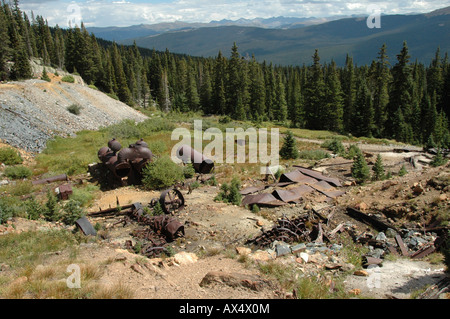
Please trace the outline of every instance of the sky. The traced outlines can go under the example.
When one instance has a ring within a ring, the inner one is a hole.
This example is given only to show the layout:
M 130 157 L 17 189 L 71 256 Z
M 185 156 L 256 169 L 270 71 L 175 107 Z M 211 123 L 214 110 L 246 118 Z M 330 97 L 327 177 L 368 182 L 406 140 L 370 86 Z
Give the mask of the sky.
M 348 1 L 340 0 L 277 0 L 273 1 L 261 0 L 240 1 L 232 0 L 97 0 L 19 0 L 21 10 L 25 12 L 31 17 L 31 11 L 35 16 L 39 15 L 46 19 L 51 27 L 57 25 L 64 28 L 82 21 L 86 27 L 127 26 L 133 25 L 180 21 L 189 22 L 207 22 L 224 19 L 235 20 L 242 18 L 251 19 L 283 16 L 288 17 L 312 17 L 321 18 L 333 16 L 368 15 L 377 12 L 384 14 L 424 13 L 445 7 L 450 5 L 450 0 L 401 0 L 396 2 L 384 0 L 352 0 Z

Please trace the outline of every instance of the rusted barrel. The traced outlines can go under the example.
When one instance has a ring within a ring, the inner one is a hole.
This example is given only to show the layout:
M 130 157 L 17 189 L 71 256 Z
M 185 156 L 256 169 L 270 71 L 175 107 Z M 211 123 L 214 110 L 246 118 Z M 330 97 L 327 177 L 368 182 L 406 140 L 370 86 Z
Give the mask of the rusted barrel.
M 113 152 L 117 153 L 122 147 L 120 143 L 121 142 L 119 142 L 114 138 L 108 142 L 108 146 Z
M 183 145 L 178 148 L 177 152 L 177 156 L 185 163 L 192 163 L 196 172 L 203 174 L 207 174 L 211 172 L 214 167 L 214 162 L 210 159 L 204 156 L 199 152 L 187 145 Z

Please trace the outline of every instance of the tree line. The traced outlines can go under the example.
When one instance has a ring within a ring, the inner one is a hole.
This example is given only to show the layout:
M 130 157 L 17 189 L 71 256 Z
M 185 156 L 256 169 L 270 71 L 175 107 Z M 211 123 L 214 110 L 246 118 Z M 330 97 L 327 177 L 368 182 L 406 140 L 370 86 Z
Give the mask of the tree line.
M 257 62 L 254 56 L 241 56 L 236 43 L 232 45 L 230 57 L 225 57 L 220 50 L 215 58 L 201 58 L 140 48 L 135 45 L 125 46 L 97 38 L 86 30 L 83 24 L 69 29 L 50 27 L 44 17 L 38 16 L 29 18 L 19 7 L 18 0 L 11 5 L 3 2 L 0 12 L 0 81 L 31 78 L 30 57 L 41 58 L 45 64 L 73 73 L 80 74 L 84 81 L 132 106 L 145 108 L 155 106 L 166 112 L 173 111 L 225 115 L 233 119 L 257 122 L 270 121 L 286 124 L 292 127 L 331 131 L 358 136 L 395 139 L 403 142 L 450 148 L 449 119 L 450 108 L 450 64 L 447 53 L 442 54 L 438 48 L 429 66 L 412 60 L 405 41 L 400 52 L 393 58 L 388 57 L 388 48 L 383 44 L 370 65 L 357 66 L 348 54 L 343 67 L 338 67 L 335 62 L 321 63 L 318 49 L 313 54 L 311 64 L 299 66 L 280 66 L 265 62 Z

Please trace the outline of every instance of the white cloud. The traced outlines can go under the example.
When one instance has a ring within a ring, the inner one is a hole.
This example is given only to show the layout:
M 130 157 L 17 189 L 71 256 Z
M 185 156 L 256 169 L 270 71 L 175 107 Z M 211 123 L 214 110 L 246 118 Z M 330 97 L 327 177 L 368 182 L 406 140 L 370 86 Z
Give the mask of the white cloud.
M 85 0 L 81 1 L 49 0 L 21 0 L 20 5 L 22 10 L 26 12 L 33 11 L 35 15 L 40 15 L 47 19 L 50 25 L 59 25 L 66 28 L 68 19 L 72 13 L 68 8 L 71 3 L 79 6 L 82 19 L 86 26 L 124 26 L 140 24 L 150 24 L 162 22 L 182 21 L 189 22 L 209 22 L 213 20 L 248 18 L 268 18 L 276 16 L 305 17 L 324 17 L 336 15 L 367 14 L 369 5 L 377 5 L 384 14 L 408 13 L 413 12 L 428 12 L 448 5 L 448 0 L 402 0 L 398 2 L 392 2 L 385 0 L 372 1 L 366 0 L 352 0 L 348 1 L 338 0 L 292 0 L 262 1 L 252 0 L 244 2 L 236 0 L 191 0 L 157 1 L 153 3 L 144 3 L 133 0 Z

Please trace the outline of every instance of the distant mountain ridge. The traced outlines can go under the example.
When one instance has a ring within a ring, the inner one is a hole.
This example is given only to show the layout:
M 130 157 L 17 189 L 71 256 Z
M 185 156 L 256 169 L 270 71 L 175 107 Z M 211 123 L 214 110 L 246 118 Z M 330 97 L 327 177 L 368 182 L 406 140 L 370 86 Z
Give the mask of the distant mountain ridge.
M 395 63 L 395 57 L 401 49 L 403 41 L 407 41 L 412 61 L 416 60 L 428 64 L 433 57 L 437 48 L 440 47 L 441 53 L 450 52 L 450 6 L 424 14 L 381 15 L 381 28 L 368 28 L 366 23 L 367 17 L 362 16 L 341 18 L 331 17 L 323 23 L 317 18 L 295 18 L 277 17 L 266 19 L 248 19 L 212 21 L 208 23 L 191 23 L 179 22 L 134 26 L 123 28 L 91 28 L 87 30 L 93 32 L 97 37 L 116 41 L 122 44 L 131 44 L 135 41 L 140 47 L 162 51 L 167 49 L 171 52 L 206 57 L 215 57 L 220 50 L 225 56 L 229 56 L 230 50 L 235 41 L 242 56 L 254 56 L 260 62 L 265 61 L 280 65 L 294 65 L 311 64 L 314 50 L 318 49 L 322 62 L 329 62 L 333 60 L 340 66 L 344 65 L 347 54 L 353 57 L 354 62 L 360 65 L 369 64 L 375 58 L 380 47 L 386 43 L 391 63 Z
M 117 27 L 113 26 L 107 27 L 92 27 L 86 29 L 95 35 L 99 38 L 112 41 L 119 41 L 134 38 L 148 36 L 153 36 L 173 31 L 183 31 L 209 27 L 232 26 L 242 26 L 266 28 L 297 28 L 326 22 L 345 17 L 343 16 L 335 16 L 327 18 L 317 18 L 313 17 L 307 18 L 297 18 L 278 16 L 280 17 L 247 19 L 242 18 L 237 20 L 229 20 L 225 19 L 218 21 L 214 20 L 208 23 L 192 23 L 180 21 L 159 23 L 155 24 L 143 24 L 124 27 Z

